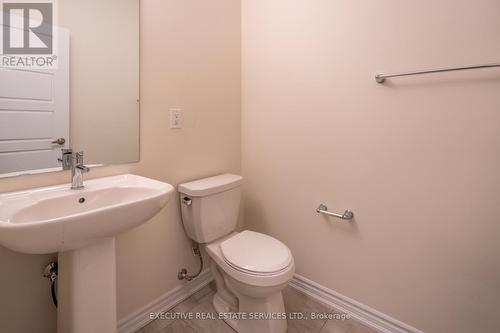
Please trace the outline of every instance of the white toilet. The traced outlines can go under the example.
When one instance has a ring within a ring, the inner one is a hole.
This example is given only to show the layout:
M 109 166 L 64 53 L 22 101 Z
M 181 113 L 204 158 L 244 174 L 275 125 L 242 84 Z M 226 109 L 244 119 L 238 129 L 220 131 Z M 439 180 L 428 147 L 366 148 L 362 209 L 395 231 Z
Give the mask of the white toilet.
M 239 333 L 286 333 L 287 327 L 282 291 L 292 278 L 295 268 L 293 257 L 288 247 L 278 240 L 266 235 L 250 231 L 235 232 L 239 213 L 242 177 L 237 175 L 225 174 L 179 185 L 183 224 L 188 235 L 194 241 L 206 245 L 206 251 L 212 259 L 211 270 L 215 278 L 217 290 L 213 300 L 214 307 L 224 320 Z

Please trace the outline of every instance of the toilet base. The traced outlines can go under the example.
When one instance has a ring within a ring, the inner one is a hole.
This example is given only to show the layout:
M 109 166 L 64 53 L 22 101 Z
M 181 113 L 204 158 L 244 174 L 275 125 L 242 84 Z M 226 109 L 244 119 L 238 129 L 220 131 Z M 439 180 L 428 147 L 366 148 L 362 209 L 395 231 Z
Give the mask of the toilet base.
M 264 333 L 285 333 L 287 330 L 286 316 L 281 292 L 280 292 L 263 299 L 239 299 L 240 307 L 237 313 L 231 310 L 228 303 L 215 293 L 213 300 L 213 306 L 217 312 L 229 326 L 239 333 L 251 333 L 255 332 Z M 239 316 L 244 316 L 243 319 L 234 319 Z M 274 316 L 274 319 L 268 316 Z
M 224 316 L 224 321 L 232 328 L 239 333 L 238 328 L 238 321 L 231 316 L 231 314 L 235 313 L 235 311 L 233 311 L 228 303 L 220 297 L 218 293 L 216 293 L 213 298 L 212 302 L 214 307 L 216 311 L 219 315 L 223 315 L 226 314 L 226 316 Z
M 285 285 L 267 289 L 268 293 L 254 297 L 247 295 L 248 289 L 252 290 L 253 287 L 245 285 L 229 277 L 224 273 L 220 271 L 216 264 L 212 262 L 211 269 L 216 281 L 217 291 L 213 298 L 213 305 L 215 309 L 220 316 L 232 328 L 239 333 L 286 333 L 287 329 L 286 315 L 283 298 L 281 291 Z M 250 293 L 253 295 L 258 293 Z

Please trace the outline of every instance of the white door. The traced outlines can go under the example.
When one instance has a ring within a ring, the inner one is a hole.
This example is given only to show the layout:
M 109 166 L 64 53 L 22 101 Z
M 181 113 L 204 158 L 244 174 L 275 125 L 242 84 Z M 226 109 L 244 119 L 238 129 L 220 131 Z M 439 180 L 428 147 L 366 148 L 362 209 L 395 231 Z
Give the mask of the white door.
M 69 148 L 69 34 L 64 31 L 60 30 L 58 36 L 58 67 L 53 70 L 31 70 L 0 67 L 0 174 L 40 169 L 47 169 L 61 166 L 57 160 L 61 155 L 61 148 Z M 52 143 L 59 139 L 65 139 L 65 144 Z

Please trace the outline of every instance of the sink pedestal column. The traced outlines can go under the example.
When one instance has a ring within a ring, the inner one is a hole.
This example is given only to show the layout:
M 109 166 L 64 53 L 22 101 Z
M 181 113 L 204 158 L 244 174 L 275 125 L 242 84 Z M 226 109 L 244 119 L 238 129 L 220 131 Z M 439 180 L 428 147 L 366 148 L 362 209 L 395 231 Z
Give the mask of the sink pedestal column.
M 58 302 L 58 310 L 57 329 L 58 333 L 116 333 L 116 271 L 115 238 L 106 238 L 88 246 L 77 250 L 59 253 Z

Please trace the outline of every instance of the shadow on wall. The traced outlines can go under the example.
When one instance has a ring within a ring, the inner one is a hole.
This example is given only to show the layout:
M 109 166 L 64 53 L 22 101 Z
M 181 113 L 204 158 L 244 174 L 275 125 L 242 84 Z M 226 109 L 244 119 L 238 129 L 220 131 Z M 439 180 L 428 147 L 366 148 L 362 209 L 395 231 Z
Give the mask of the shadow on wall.
M 330 231 L 333 231 L 337 233 L 343 233 L 350 236 L 352 238 L 361 238 L 361 233 L 356 220 L 356 216 L 355 214 L 352 220 L 344 220 L 333 217 L 330 217 L 325 215 L 321 215 L 320 220 L 329 226 Z
M 271 234 L 271 230 L 270 225 L 267 219 L 264 211 L 264 207 L 257 201 L 253 197 L 245 195 L 245 188 L 243 192 L 242 202 L 244 202 L 245 219 L 245 223 L 242 230 L 248 229 L 252 229 L 252 231 L 257 231 L 266 234 Z
M 56 330 L 56 320 L 57 312 L 51 301 L 50 289 L 50 285 L 48 280 L 42 276 L 45 266 L 52 260 L 58 256 L 56 254 L 44 255 L 27 255 L 14 252 L 0 246 L 0 263 L 5 266 L 1 268 L 0 281 L 2 299 L 7 301 L 0 302 L 0 332 L 33 333 L 33 323 L 39 323 L 36 333 L 54 333 Z

